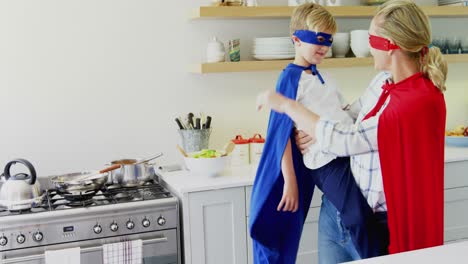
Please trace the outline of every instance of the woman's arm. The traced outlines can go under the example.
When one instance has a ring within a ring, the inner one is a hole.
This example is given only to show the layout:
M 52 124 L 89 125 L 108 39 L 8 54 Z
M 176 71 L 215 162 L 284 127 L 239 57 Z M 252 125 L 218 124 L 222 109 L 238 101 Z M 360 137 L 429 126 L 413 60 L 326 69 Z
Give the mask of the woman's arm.
M 310 111 L 300 103 L 294 100 L 288 98 L 280 94 L 270 90 L 262 93 L 257 97 L 257 111 L 265 107 L 277 112 L 286 114 L 306 133 L 315 138 L 315 127 L 320 117 L 316 114 Z
M 343 124 L 335 121 L 325 120 L 320 120 L 316 126 L 316 133 L 315 133 L 317 144 L 320 144 L 320 148 L 322 152 L 339 156 L 348 156 L 364 154 L 378 150 L 377 134 L 377 130 L 379 118 L 379 114 L 370 118 L 356 124 Z
M 377 139 L 377 126 L 380 113 L 375 116 L 357 124 L 342 124 L 338 122 L 327 120 L 321 120 L 318 115 L 310 111 L 301 104 L 272 91 L 267 91 L 260 94 L 257 98 L 257 109 L 264 107 L 268 107 L 275 111 L 286 114 L 307 134 L 311 137 L 317 139 L 317 144 L 319 144 L 323 152 L 333 154 L 337 156 L 343 156 L 358 155 L 378 150 Z

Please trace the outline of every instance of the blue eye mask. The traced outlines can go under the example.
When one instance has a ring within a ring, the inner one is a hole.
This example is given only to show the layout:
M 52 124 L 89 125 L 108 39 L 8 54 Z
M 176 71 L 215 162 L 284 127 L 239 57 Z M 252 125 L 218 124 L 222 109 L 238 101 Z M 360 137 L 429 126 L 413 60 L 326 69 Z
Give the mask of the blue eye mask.
M 325 46 L 330 47 L 332 44 L 333 40 L 333 36 L 330 34 L 325 33 L 321 32 L 317 32 L 306 30 L 299 30 L 295 31 L 293 35 L 299 38 L 302 42 L 306 42 L 306 43 Z

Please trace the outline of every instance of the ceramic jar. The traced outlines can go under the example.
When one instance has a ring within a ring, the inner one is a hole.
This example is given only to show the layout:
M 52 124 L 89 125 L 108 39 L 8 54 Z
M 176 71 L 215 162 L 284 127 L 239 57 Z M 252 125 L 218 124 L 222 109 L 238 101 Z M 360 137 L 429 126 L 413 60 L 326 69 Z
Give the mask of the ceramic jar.
M 232 157 L 231 160 L 231 165 L 234 166 L 244 166 L 249 164 L 250 157 L 250 149 L 249 151 L 250 144 L 249 139 L 245 139 L 240 135 L 236 135 L 235 139 L 231 140 L 235 145 L 234 149 L 230 155 Z
M 265 143 L 265 139 L 259 134 L 258 133 L 253 136 L 253 137 L 249 139 L 250 157 L 250 163 L 253 164 L 258 165 L 259 162 L 262 155 L 263 149 Z
M 221 42 L 215 37 L 213 37 L 211 41 L 207 44 L 207 49 L 206 54 L 207 62 L 209 63 L 224 62 L 225 60 L 225 51 L 224 44 Z

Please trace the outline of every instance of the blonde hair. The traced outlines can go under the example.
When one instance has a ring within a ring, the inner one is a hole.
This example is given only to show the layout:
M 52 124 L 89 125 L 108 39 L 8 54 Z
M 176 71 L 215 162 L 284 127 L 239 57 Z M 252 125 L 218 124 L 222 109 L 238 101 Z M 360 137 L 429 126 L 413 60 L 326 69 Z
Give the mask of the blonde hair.
M 290 25 L 290 35 L 292 36 L 296 30 L 328 31 L 333 35 L 336 33 L 337 29 L 336 21 L 331 13 L 321 6 L 317 4 L 311 3 L 306 3 L 295 8 L 292 15 Z
M 426 77 L 430 79 L 438 89 L 442 92 L 446 90 L 445 81 L 446 81 L 448 68 L 447 63 L 443 57 L 438 47 L 429 47 L 427 54 L 423 55 L 424 51 L 431 43 L 431 29 L 427 15 L 414 3 L 408 0 L 389 0 L 378 8 L 376 16 L 383 19 L 378 25 L 377 31 L 382 36 L 391 40 L 397 45 L 411 58 L 412 58 L 420 64 L 420 69 Z

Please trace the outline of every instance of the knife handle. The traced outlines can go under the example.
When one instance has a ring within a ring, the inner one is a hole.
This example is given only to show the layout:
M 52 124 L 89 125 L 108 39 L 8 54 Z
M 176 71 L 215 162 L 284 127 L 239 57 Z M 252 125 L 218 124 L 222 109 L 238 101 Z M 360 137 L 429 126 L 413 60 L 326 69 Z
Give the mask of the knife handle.
M 207 116 L 205 126 L 206 129 L 209 129 L 211 125 L 211 120 L 212 120 L 211 116 Z
M 178 118 L 175 118 L 175 120 L 180 130 L 181 128 L 181 130 L 184 129 L 185 129 L 181 122 Z

